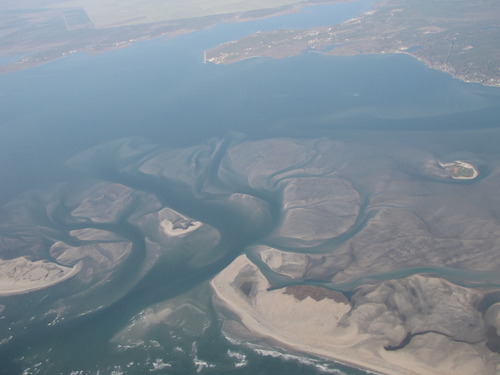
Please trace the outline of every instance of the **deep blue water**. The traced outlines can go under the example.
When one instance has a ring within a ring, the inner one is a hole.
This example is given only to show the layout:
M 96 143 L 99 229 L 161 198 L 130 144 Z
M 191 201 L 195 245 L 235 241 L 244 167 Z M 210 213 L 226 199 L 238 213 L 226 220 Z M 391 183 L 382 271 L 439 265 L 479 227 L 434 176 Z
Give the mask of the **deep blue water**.
M 329 57 L 317 54 L 307 54 L 282 60 L 254 59 L 226 66 L 203 64 L 203 50 L 254 31 L 285 27 L 305 27 L 341 22 L 367 9 L 371 1 L 361 1 L 353 4 L 308 8 L 302 13 L 239 24 L 225 24 L 170 40 L 160 39 L 138 43 L 128 48 L 92 56 L 80 54 L 31 69 L 0 76 L 0 202 L 7 202 L 22 191 L 52 184 L 67 177 L 61 174 L 60 166 L 72 156 L 96 144 L 123 137 L 140 136 L 161 145 L 181 147 L 195 145 L 214 137 L 224 137 L 231 133 L 241 133 L 252 139 L 275 137 L 304 137 L 360 138 L 369 143 L 392 137 L 407 141 L 424 143 L 436 152 L 444 154 L 457 145 L 469 152 L 498 151 L 498 144 L 492 140 L 498 132 L 500 109 L 500 93 L 498 89 L 464 83 L 404 55 Z M 228 343 L 215 331 L 198 343 L 200 356 L 217 365 L 212 369 L 204 369 L 205 373 L 270 374 L 318 374 L 323 361 L 300 363 L 300 357 L 267 356 Z M 122 365 L 131 359 L 138 364 L 149 356 L 160 355 L 153 347 L 133 354 L 118 354 L 110 360 L 107 356 L 96 357 L 96 366 L 108 370 L 113 363 Z M 192 356 L 170 357 L 175 365 L 170 374 L 195 373 Z M 246 355 L 249 364 L 237 370 L 227 363 L 227 349 Z M 94 328 L 81 341 L 90 347 L 98 338 L 98 329 Z M 62 352 L 78 352 L 82 347 L 67 348 L 57 337 L 50 337 Z M 360 374 L 364 372 L 328 363 L 330 372 L 337 368 L 347 374 Z M 55 367 L 68 374 L 75 363 L 65 363 L 63 357 Z M 78 322 L 60 337 L 84 332 Z M 434 133 L 450 140 L 447 145 L 435 144 Z M 115 318 L 111 309 L 100 324 Z M 82 357 L 85 362 L 97 354 L 92 352 Z M 173 346 L 186 344 L 181 337 Z

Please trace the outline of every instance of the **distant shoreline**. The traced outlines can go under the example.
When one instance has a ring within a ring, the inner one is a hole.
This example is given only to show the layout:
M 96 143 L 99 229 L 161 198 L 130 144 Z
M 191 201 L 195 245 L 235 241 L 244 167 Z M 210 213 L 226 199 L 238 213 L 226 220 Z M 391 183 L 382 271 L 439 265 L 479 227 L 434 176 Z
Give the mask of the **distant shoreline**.
M 221 44 L 206 51 L 207 61 L 219 64 L 235 63 L 252 57 L 285 58 L 308 52 L 316 52 L 331 56 L 347 56 L 393 54 L 405 54 L 415 58 L 431 68 L 448 74 L 455 78 L 468 83 L 479 83 L 485 86 L 500 87 L 500 72 L 488 62 L 497 60 L 498 50 L 494 44 L 500 33 L 496 28 L 486 30 L 482 28 L 484 24 L 497 23 L 489 7 L 475 0 L 474 22 L 469 24 L 459 18 L 467 19 L 467 13 L 470 9 L 459 4 L 455 7 L 441 8 L 435 5 L 429 9 L 416 7 L 410 0 L 387 0 L 377 2 L 371 10 L 340 24 L 323 27 L 316 27 L 304 29 L 284 29 L 255 33 L 234 41 Z M 432 13 L 439 12 L 439 17 Z

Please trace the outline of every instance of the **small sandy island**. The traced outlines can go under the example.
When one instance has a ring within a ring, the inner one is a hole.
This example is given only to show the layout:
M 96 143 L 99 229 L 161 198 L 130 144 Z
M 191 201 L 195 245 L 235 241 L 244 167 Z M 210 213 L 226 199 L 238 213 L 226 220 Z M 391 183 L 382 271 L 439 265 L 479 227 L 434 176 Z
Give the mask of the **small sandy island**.
M 495 374 L 500 367 L 494 354 L 478 354 L 478 347 L 450 340 L 446 336 L 431 333 L 426 337 L 418 336 L 406 347 L 388 349 L 390 342 L 399 342 L 406 333 L 385 314 L 380 305 L 352 306 L 341 293 L 317 286 L 299 285 L 278 289 L 269 289 L 271 285 L 259 269 L 245 255 L 241 255 L 211 281 L 214 292 L 215 305 L 223 318 L 223 332 L 230 337 L 246 342 L 262 343 L 263 339 L 273 345 L 330 359 L 382 374 L 395 375 L 434 375 L 453 374 L 474 375 Z M 371 312 L 378 316 L 372 324 L 372 333 L 361 328 L 363 319 L 371 319 Z M 440 280 L 436 279 L 431 282 L 439 284 Z M 414 278 L 425 280 L 421 275 Z
M 462 179 L 471 180 L 476 178 L 479 174 L 478 170 L 471 164 L 461 161 L 457 160 L 449 163 L 443 163 L 439 162 L 439 165 L 450 173 L 450 177 L 454 179 Z
M 160 226 L 166 235 L 173 237 L 182 236 L 186 234 L 194 231 L 201 227 L 203 223 L 198 221 L 186 219 L 180 219 L 172 220 L 166 219 L 160 222 Z
M 81 262 L 72 267 L 67 267 L 41 260 L 37 261 L 32 261 L 26 257 L 21 257 L 9 260 L 0 260 L 0 296 L 6 296 L 20 294 L 38 290 L 57 284 L 74 276 L 81 270 Z

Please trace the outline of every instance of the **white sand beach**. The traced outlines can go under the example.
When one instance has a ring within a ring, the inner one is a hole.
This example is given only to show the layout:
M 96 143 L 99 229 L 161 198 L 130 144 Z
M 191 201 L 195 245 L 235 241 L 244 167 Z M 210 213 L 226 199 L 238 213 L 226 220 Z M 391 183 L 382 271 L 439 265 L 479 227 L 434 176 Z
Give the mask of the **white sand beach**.
M 0 296 L 7 296 L 26 293 L 38 290 L 52 286 L 62 282 L 76 275 L 81 270 L 81 261 L 72 267 L 67 267 L 41 260 L 32 262 L 28 257 L 21 257 L 9 260 L 0 260 Z
M 384 348 L 388 343 L 390 338 L 367 333 L 361 333 L 356 320 L 366 316 L 361 308 L 356 314 L 352 314 L 353 307 L 346 303 L 327 298 L 316 300 L 310 297 L 300 300 L 283 289 L 269 290 L 270 285 L 262 273 L 245 255 L 241 255 L 211 281 L 211 285 L 215 293 L 215 303 L 224 316 L 224 331 L 229 335 L 246 335 L 248 340 L 262 338 L 273 344 L 296 351 L 332 359 L 336 361 L 388 375 L 434 375 L 455 374 L 472 375 L 498 374 L 500 364 L 498 356 L 486 356 L 478 354 L 474 346 L 450 340 L 443 335 L 418 336 L 405 348 L 391 351 Z M 390 335 L 394 335 L 397 341 L 405 336 L 400 327 L 383 327 Z M 439 346 L 439 350 L 432 350 L 433 342 Z
M 451 178 L 456 179 L 463 179 L 470 180 L 474 179 L 478 177 L 479 173 L 476 167 L 469 163 L 460 160 L 456 160 L 451 163 L 443 163 L 439 162 L 439 165 L 451 173 Z M 466 176 L 459 173 L 462 170 L 470 171 L 471 175 Z

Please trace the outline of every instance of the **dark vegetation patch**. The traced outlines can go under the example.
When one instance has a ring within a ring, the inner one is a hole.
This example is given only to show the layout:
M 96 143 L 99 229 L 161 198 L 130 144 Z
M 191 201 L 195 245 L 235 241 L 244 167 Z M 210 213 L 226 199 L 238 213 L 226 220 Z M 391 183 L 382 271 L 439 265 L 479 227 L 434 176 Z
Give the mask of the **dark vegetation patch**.
M 318 301 L 325 299 L 325 298 L 334 300 L 334 301 L 347 304 L 349 303 L 345 296 L 340 292 L 332 290 L 322 287 L 318 286 L 306 285 L 293 285 L 285 287 L 285 293 L 292 295 L 297 299 L 301 301 L 308 297 L 310 297 L 315 300 Z

